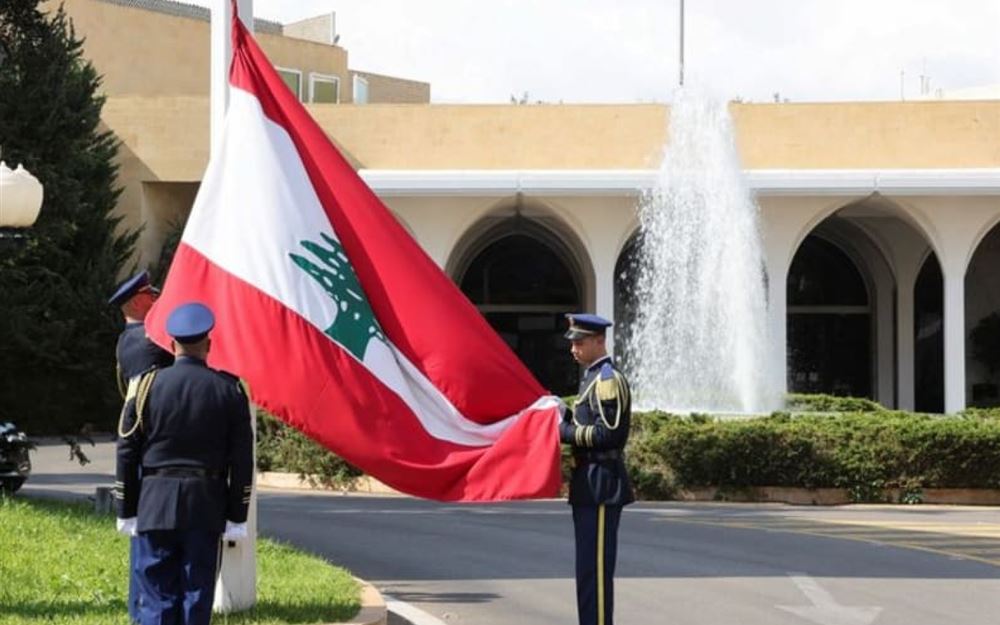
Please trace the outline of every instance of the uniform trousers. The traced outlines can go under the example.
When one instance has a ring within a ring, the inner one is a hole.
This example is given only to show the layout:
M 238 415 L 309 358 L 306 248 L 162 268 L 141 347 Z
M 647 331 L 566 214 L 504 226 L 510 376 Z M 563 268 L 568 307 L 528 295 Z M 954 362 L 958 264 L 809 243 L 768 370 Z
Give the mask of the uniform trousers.
M 139 624 L 144 625 L 206 625 L 210 623 L 217 571 L 220 533 L 201 529 L 161 530 L 140 532 L 137 537 L 136 569 L 139 586 Z
M 576 545 L 576 580 L 579 625 L 613 625 L 614 584 L 613 580 L 617 554 L 617 534 L 623 506 L 617 505 L 572 505 Z
M 128 607 L 129 618 L 132 623 L 139 623 L 139 583 L 137 563 L 137 548 L 138 538 L 133 535 L 130 539 L 129 570 Z

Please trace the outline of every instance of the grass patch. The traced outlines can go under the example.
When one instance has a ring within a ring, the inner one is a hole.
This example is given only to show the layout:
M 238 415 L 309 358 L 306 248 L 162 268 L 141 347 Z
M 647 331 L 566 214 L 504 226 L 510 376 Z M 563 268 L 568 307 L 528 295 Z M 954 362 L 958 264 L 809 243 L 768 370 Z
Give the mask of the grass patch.
M 114 531 L 114 517 L 93 514 L 91 505 L 0 497 L 0 625 L 51 623 L 74 625 L 129 625 L 126 607 L 128 552 L 128 539 Z M 262 537 L 257 543 L 257 580 L 258 602 L 253 610 L 233 615 L 216 615 L 212 622 L 218 625 L 323 623 L 346 620 L 356 614 L 360 606 L 358 585 L 347 571 L 330 565 L 322 559 Z

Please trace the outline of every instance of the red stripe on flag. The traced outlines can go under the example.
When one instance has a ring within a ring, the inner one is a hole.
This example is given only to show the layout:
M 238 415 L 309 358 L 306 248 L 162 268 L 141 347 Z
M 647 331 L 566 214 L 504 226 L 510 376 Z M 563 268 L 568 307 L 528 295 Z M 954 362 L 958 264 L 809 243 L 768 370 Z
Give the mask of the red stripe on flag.
M 427 498 L 451 501 L 483 501 L 556 496 L 561 482 L 555 408 L 526 412 L 490 447 L 465 447 L 429 436 L 413 412 L 396 394 L 388 390 L 370 371 L 323 333 L 286 306 L 215 265 L 196 250 L 182 242 L 171 265 L 171 276 L 183 276 L 183 280 L 169 280 L 147 323 L 147 332 L 161 344 L 169 342 L 165 330 L 166 313 L 186 301 L 200 301 L 211 307 L 220 321 L 212 332 L 209 365 L 237 373 L 249 383 L 254 400 L 352 464 L 401 491 Z M 528 458 L 540 461 L 526 464 Z
M 231 84 L 256 96 L 267 117 L 286 130 L 292 139 L 326 213 L 356 273 L 380 325 L 389 339 L 469 420 L 486 424 L 496 422 L 531 405 L 546 392 L 521 362 L 450 279 L 417 244 L 348 163 L 284 83 L 241 22 L 234 19 L 234 55 L 230 78 Z

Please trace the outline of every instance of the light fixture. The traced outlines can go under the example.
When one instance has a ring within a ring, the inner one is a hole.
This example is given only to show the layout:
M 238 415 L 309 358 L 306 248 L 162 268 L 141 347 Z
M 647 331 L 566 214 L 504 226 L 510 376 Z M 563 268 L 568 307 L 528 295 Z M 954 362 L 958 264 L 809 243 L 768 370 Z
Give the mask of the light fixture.
M 4 161 L 0 161 L 0 229 L 26 228 L 32 226 L 38 218 L 43 200 L 43 185 L 20 164 L 15 170 L 11 170 Z

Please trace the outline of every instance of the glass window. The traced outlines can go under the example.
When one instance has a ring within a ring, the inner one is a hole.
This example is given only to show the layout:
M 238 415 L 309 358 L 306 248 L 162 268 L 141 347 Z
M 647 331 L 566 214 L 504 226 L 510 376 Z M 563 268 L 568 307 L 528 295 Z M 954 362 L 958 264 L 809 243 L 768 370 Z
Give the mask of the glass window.
M 339 78 L 335 76 L 322 75 L 314 73 L 310 75 L 310 102 L 315 103 L 339 103 Z
M 787 338 L 788 388 L 795 393 L 824 393 L 842 396 L 872 397 L 874 377 L 873 370 L 873 333 L 871 312 L 866 284 L 859 269 L 847 254 L 834 244 L 811 234 L 804 241 L 794 257 L 787 283 L 788 312 L 787 321 Z
M 353 81 L 354 103 L 359 104 L 367 104 L 369 100 L 369 88 L 368 81 L 364 78 L 355 75 Z
M 276 68 L 283 81 L 296 96 L 300 101 L 302 98 L 302 74 L 299 70 L 280 68 Z
M 460 287 L 485 316 L 486 320 L 544 386 L 557 394 L 566 395 L 577 391 L 579 368 L 568 354 L 569 345 L 562 335 L 566 329 L 565 313 L 580 311 L 580 294 L 573 271 L 555 250 L 546 242 L 533 236 L 514 233 L 502 237 L 488 245 L 473 259 L 462 277 Z
M 575 282 L 569 269 L 553 250 L 533 237 L 515 234 L 504 237 L 487 247 L 472 263 L 462 279 L 461 288 L 475 304 L 561 305 L 570 310 L 578 304 L 578 294 Z
M 837 246 L 817 236 L 808 236 L 795 255 L 789 274 L 787 285 L 787 301 L 789 306 L 868 306 L 868 297 L 866 285 L 854 262 Z

